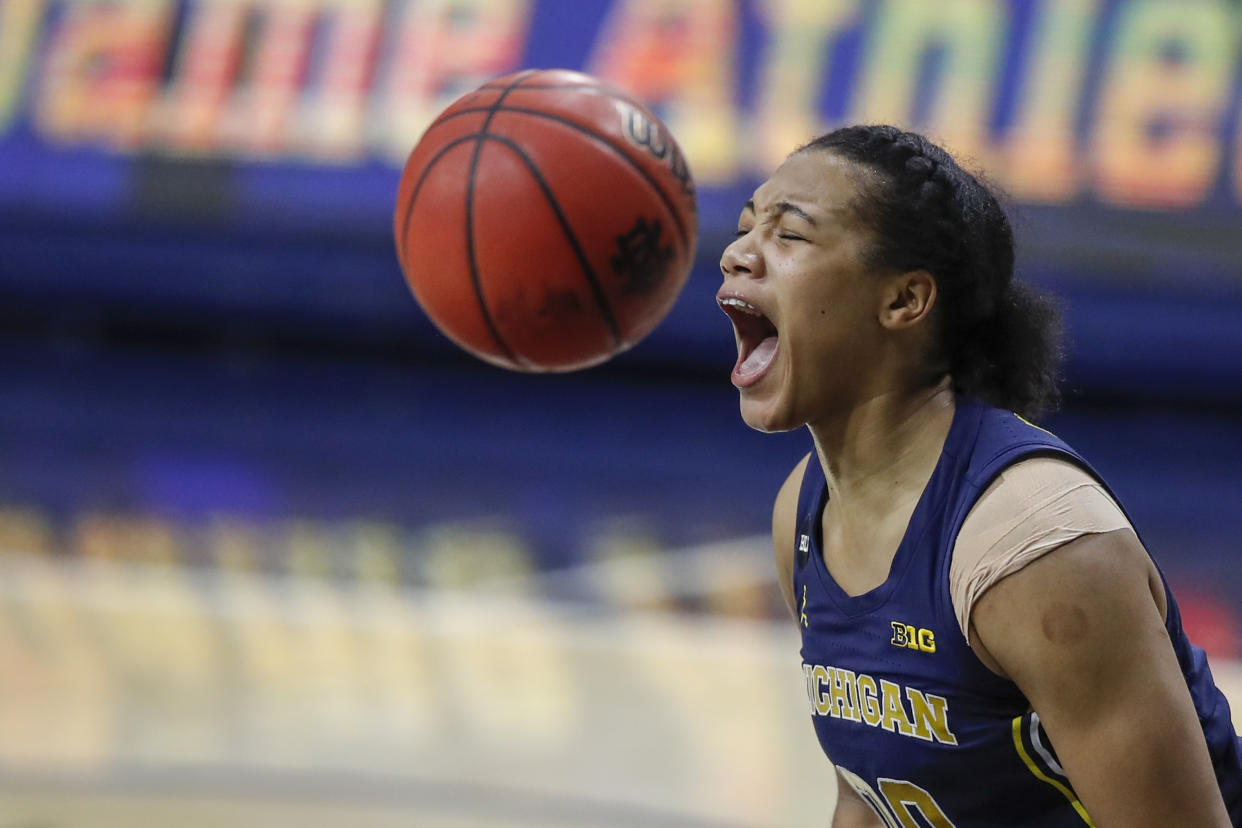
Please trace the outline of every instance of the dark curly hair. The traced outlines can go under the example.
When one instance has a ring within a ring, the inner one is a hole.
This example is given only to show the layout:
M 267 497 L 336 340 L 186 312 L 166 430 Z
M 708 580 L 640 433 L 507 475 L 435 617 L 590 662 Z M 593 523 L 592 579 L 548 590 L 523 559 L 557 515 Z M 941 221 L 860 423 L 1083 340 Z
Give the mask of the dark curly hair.
M 795 152 L 826 151 L 876 172 L 876 179 L 860 178 L 864 188 L 854 208 L 875 234 L 869 252 L 871 265 L 901 271 L 925 269 L 935 277 L 940 298 L 936 314 L 941 352 L 958 393 L 973 396 L 1031 418 L 1055 408 L 1059 398 L 1057 383 L 1061 356 L 1059 312 L 1053 303 L 1028 285 L 1014 279 L 1014 242 L 1011 224 L 993 192 L 975 176 L 963 169 L 947 152 L 920 135 L 887 125 L 842 127 L 815 139 Z

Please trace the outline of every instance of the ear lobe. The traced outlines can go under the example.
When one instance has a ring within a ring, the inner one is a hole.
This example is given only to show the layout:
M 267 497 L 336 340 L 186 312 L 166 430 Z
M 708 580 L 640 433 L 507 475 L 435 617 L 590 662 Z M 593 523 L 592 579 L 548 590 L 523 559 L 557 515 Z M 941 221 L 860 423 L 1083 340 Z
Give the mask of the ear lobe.
M 894 277 L 886 294 L 887 303 L 881 312 L 881 322 L 886 328 L 899 329 L 911 327 L 921 321 L 929 315 L 936 301 L 938 292 L 934 277 L 926 270 L 905 272 Z

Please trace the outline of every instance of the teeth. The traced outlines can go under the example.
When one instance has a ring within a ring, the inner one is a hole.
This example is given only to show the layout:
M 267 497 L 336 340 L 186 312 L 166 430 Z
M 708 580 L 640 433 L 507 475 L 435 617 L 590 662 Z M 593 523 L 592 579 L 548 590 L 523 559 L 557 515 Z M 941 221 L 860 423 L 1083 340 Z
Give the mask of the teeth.
M 719 300 L 719 305 L 724 306 L 733 307 L 751 315 L 758 316 L 763 316 L 756 307 L 736 297 L 726 297 Z

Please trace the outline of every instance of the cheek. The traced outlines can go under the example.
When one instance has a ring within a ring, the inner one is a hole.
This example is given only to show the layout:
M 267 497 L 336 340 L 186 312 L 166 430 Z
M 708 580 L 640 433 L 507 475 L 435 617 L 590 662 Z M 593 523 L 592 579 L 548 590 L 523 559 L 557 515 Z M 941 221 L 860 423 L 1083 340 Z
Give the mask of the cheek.
M 860 357 L 873 351 L 873 332 L 878 329 L 872 316 L 866 312 L 866 305 L 859 301 L 860 297 L 843 295 L 827 295 L 820 293 L 806 296 L 805 301 L 791 310 L 788 332 L 782 331 L 782 342 L 788 344 L 789 355 L 800 370 L 808 364 L 828 360 L 836 363 L 839 369 L 847 369 L 856 354 Z
M 841 291 L 825 284 L 821 281 L 804 284 L 801 289 L 794 293 L 793 301 L 789 303 L 788 318 L 801 336 L 821 336 L 840 329 L 849 319 L 852 299 Z

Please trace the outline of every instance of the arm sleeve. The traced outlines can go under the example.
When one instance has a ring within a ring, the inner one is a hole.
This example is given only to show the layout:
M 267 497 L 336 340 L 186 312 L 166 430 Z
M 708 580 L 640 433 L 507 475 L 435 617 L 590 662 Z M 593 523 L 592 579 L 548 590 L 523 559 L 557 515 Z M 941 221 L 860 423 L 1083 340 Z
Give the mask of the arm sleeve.
M 968 514 L 958 534 L 950 566 L 950 590 L 955 616 L 964 635 L 969 643 L 970 614 L 976 601 L 989 587 L 1051 551 L 1086 534 L 1103 533 L 1131 526 L 1116 502 L 1088 472 L 1071 462 L 1051 457 L 1037 457 L 1019 462 L 1003 471 L 982 494 Z

